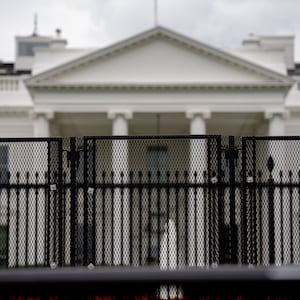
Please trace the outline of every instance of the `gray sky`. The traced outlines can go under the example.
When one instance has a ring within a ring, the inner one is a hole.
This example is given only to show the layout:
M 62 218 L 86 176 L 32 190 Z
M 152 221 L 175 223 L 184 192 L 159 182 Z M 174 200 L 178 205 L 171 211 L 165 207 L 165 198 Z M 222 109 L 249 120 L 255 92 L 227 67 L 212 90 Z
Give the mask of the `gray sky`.
M 0 0 L 0 59 L 7 61 L 13 61 L 15 48 L 14 39 L 15 35 L 28 35 L 33 32 L 34 14 L 38 14 L 38 33 L 42 35 L 54 35 L 56 27 L 62 29 L 62 36 L 67 39 L 69 47 L 101 47 L 154 27 L 154 0 L 20 0 Z M 261 35 L 273 35 L 280 34 L 295 35 L 295 52 L 296 60 L 300 63 L 300 0 L 157 0 L 158 6 L 158 24 L 216 47 L 240 47 L 242 39 L 250 33 Z

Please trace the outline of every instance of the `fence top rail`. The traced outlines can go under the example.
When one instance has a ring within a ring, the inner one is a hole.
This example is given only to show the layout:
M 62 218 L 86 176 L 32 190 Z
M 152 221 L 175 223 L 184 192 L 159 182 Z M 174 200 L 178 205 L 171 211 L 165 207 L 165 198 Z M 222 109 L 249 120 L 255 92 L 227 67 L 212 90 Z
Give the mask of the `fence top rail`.
M 58 137 L 17 137 L 15 138 L 0 138 L 0 143 L 10 142 L 8 143 L 15 142 L 51 142 L 55 141 L 57 142 L 62 140 L 62 138 Z
M 287 141 L 300 140 L 300 136 L 244 136 L 243 135 L 242 140 L 248 140 L 265 141 Z
M 243 295 L 249 297 L 262 299 L 270 296 L 293 299 L 299 299 L 300 268 L 280 267 L 250 268 L 237 266 L 205 269 L 196 268 L 172 270 L 161 270 L 153 268 L 133 268 L 129 267 L 99 268 L 81 268 L 39 269 L 16 269 L 0 271 L 0 297 L 33 296 L 54 296 L 60 299 L 60 295 L 76 299 L 88 299 L 88 295 L 112 296 L 106 299 L 116 299 L 114 296 L 121 297 L 120 299 L 142 299 L 140 296 L 147 296 L 144 299 L 159 299 L 158 294 L 162 285 L 166 286 L 179 285 L 187 299 L 209 295 L 218 297 L 223 295 L 235 297 Z M 185 299 L 176 297 L 172 298 L 168 297 L 167 299 Z
M 152 139 L 220 139 L 222 135 L 123 135 L 121 136 L 117 135 L 115 136 L 85 136 L 82 138 L 89 140 L 116 140 L 114 139 L 121 140 L 138 140 L 143 139 L 147 140 Z

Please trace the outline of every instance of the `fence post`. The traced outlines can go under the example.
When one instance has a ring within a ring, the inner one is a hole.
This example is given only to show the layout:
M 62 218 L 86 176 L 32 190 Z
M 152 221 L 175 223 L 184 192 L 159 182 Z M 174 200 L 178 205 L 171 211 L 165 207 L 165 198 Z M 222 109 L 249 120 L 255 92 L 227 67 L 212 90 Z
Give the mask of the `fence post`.
M 268 160 L 267 165 L 269 173 L 268 186 L 269 186 L 268 193 L 268 197 L 269 207 L 268 211 L 269 231 L 269 263 L 274 265 L 275 261 L 275 235 L 274 214 L 274 182 L 272 174 L 272 172 L 274 168 L 274 161 L 271 155 Z

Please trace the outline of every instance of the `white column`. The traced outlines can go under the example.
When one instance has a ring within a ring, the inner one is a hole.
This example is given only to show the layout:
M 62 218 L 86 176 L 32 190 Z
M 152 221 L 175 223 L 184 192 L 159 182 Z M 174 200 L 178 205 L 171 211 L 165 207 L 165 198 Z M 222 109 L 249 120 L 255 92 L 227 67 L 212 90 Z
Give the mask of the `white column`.
M 188 113 L 186 117 L 190 119 L 190 134 L 193 135 L 202 135 L 206 134 L 206 123 L 205 119 L 208 118 L 202 113 Z
M 204 239 L 205 235 L 204 224 L 205 220 L 204 219 L 204 196 L 203 189 L 197 189 L 195 197 L 195 190 L 191 189 L 189 194 L 188 213 L 188 266 L 205 266 L 205 250 Z M 190 179 L 192 183 L 194 180 L 194 173 L 197 172 L 197 179 L 200 177 L 203 183 L 203 172 L 207 170 L 206 151 L 206 139 L 199 139 L 195 138 L 190 140 Z M 210 112 L 187 112 L 186 117 L 190 119 L 190 135 L 206 135 L 206 119 L 210 117 Z
M 40 112 L 36 112 L 35 114 L 34 112 L 34 124 L 33 133 L 34 137 L 50 137 L 50 131 L 49 120 L 53 118 L 54 114 L 53 112 L 48 112 L 44 113 Z
M 283 114 L 284 113 L 266 113 L 266 118 L 269 119 L 269 130 L 268 135 L 271 136 L 281 136 L 285 135 L 284 119 Z
M 123 189 L 123 195 L 121 189 L 115 189 L 113 202 L 114 204 L 113 208 L 114 210 L 113 215 L 114 217 L 112 227 L 113 225 L 113 258 L 114 256 L 113 264 L 118 265 L 122 264 L 127 266 L 129 263 L 129 240 L 130 236 L 129 219 L 130 218 L 129 205 L 128 191 Z M 114 173 L 114 177 L 115 183 L 121 183 L 122 179 L 125 184 L 128 178 L 128 143 L 127 139 L 120 139 L 118 140 L 113 140 L 112 147 L 112 169 Z M 132 112 L 109 112 L 108 117 L 113 120 L 112 123 L 112 134 L 115 136 L 124 136 L 128 135 L 128 119 L 132 118 Z M 123 174 L 123 177 L 120 175 Z

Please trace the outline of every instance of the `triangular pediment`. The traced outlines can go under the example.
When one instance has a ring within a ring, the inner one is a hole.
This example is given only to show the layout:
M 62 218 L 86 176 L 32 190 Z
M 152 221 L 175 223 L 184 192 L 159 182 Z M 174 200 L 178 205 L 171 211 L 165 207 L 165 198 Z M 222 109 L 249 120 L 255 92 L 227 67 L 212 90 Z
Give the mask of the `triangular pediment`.
M 288 77 L 236 57 L 163 28 L 159 27 L 104 49 L 99 50 L 80 58 L 57 67 L 37 75 L 27 81 L 27 86 L 89 86 L 126 85 L 131 86 L 138 85 L 212 85 L 242 85 L 284 84 L 288 84 L 292 81 Z

